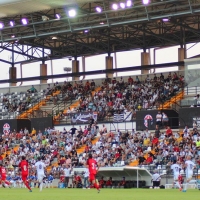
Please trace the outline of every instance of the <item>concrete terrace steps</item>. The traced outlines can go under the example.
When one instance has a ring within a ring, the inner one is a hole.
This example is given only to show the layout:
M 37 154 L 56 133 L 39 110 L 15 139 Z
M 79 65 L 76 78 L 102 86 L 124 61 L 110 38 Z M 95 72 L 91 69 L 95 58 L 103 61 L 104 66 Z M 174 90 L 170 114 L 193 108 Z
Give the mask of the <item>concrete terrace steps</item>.
M 131 164 L 130 162 L 128 166 L 130 166 L 135 167 L 139 165 L 139 161 L 137 160 L 132 161 Z M 144 156 L 146 160 L 148 156 L 148 153 L 147 152 Z M 153 150 L 150 152 L 153 154 L 155 154 L 155 151 Z
M 80 105 L 80 101 L 78 100 L 75 101 L 70 105 L 65 108 L 63 112 L 63 114 L 66 114 L 67 113 L 67 109 L 69 106 L 71 111 L 72 110 Z M 59 115 L 56 115 L 54 118 L 54 124 L 59 124 L 58 118 L 59 120 Z M 92 92 L 92 97 L 93 97 L 95 93 L 99 91 L 101 88 L 102 87 L 98 87 L 93 91 Z
M 11 150 L 7 150 L 5 153 L 1 154 L 2 158 L 4 159 L 6 156 L 6 154 L 9 155 L 11 154 Z M 12 149 L 16 152 L 17 152 L 19 148 L 19 145 L 17 145 Z
M 168 109 L 171 108 L 171 105 L 174 104 L 179 101 L 183 99 L 184 97 L 184 91 L 182 91 L 180 92 L 169 100 L 165 102 L 162 106 L 159 107 L 160 110 L 164 109 Z
M 28 115 L 32 113 L 34 112 L 32 111 L 38 110 L 43 106 L 45 106 L 47 101 L 49 101 L 49 100 L 51 96 L 50 95 L 45 98 L 47 99 L 43 99 L 38 103 L 32 107 L 30 108 L 29 109 L 18 116 L 18 119 L 28 118 Z M 61 93 L 59 92 L 61 91 L 55 91 L 57 92 L 53 93 L 53 96 L 55 96 Z
M 84 153 L 86 145 L 85 143 L 84 145 L 83 145 L 79 148 L 77 149 L 77 153 L 78 155 L 82 153 Z M 97 143 L 100 137 L 96 136 L 98 137 L 95 137 L 92 141 L 92 145 L 95 145 L 96 143 L 96 141 Z

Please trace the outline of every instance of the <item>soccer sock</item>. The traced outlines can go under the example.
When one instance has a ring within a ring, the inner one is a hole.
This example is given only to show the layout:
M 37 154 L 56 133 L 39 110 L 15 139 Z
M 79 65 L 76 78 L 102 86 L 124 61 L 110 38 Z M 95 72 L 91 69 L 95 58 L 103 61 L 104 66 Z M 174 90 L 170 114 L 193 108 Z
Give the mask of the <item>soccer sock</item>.
M 180 184 L 177 180 L 176 184 L 180 190 L 181 187 Z
M 96 183 L 94 183 L 94 187 L 98 190 L 99 190 L 99 185 Z
M 187 187 L 188 183 L 186 181 L 184 188 L 184 190 L 187 190 Z
M 40 191 L 42 191 L 43 186 L 43 182 L 41 182 L 40 185 Z
M 31 189 L 29 185 L 29 182 L 28 181 L 24 181 L 24 184 L 30 191 Z
M 5 182 L 9 187 L 10 183 L 11 182 L 6 181 Z

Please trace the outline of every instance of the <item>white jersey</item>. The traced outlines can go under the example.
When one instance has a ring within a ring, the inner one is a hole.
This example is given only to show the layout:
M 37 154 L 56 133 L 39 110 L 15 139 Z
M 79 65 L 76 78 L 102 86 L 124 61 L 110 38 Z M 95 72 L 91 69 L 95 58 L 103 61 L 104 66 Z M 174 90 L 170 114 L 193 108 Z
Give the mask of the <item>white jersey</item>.
M 187 180 L 191 180 L 193 176 L 193 170 L 195 166 L 194 162 L 190 161 L 192 160 L 187 160 L 186 162 L 185 160 L 186 170 L 186 178 Z
M 46 165 L 41 161 L 39 161 L 35 163 L 36 171 L 37 169 L 37 173 L 39 176 L 39 174 L 43 175 L 46 173 L 44 172 Z
M 192 172 L 193 174 L 193 170 L 195 166 L 194 162 L 190 161 L 192 160 L 188 160 L 186 161 L 185 162 L 186 168 L 186 172 Z
M 161 179 L 160 175 L 157 173 L 156 173 L 152 175 L 152 181 L 160 181 Z
M 181 168 L 179 164 L 174 164 L 172 165 L 171 166 L 172 171 L 173 169 L 173 174 L 175 174 L 173 175 L 178 174 L 179 176 Z

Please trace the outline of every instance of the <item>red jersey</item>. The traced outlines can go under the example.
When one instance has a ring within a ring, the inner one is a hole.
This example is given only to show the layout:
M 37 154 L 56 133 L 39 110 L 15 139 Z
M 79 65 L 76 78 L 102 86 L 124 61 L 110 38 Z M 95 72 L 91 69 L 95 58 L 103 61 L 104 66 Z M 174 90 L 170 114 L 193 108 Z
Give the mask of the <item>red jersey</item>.
M 5 167 L 0 167 L 0 173 L 1 177 L 6 176 L 6 171 Z
M 90 175 L 91 174 L 96 174 L 97 172 L 96 168 L 97 164 L 96 160 L 95 160 L 91 158 L 90 157 L 87 161 L 87 163 Z
M 77 182 L 81 182 L 81 177 L 77 175 L 75 177 L 75 181 Z
M 22 175 L 27 175 L 28 173 L 28 162 L 26 160 L 22 160 L 19 164 L 19 168 L 21 169 Z
M 63 183 L 65 179 L 65 177 L 66 176 L 62 175 L 60 177 L 60 182 L 62 182 Z

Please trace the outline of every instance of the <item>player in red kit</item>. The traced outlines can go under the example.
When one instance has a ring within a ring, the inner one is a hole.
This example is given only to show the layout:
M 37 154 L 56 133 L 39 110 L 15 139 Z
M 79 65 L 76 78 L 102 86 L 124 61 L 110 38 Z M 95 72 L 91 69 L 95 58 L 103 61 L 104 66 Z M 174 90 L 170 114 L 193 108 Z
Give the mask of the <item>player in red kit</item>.
M 2 185 L 5 189 L 5 185 L 6 183 L 9 187 L 10 185 L 10 181 L 9 183 L 6 179 L 6 171 L 5 166 L 4 168 L 2 164 L 0 164 L 0 172 Z
M 32 192 L 31 187 L 30 189 L 29 183 L 27 179 L 29 173 L 28 172 L 29 170 L 28 169 L 29 165 L 28 167 L 28 162 L 26 160 L 25 156 L 22 156 L 22 160 L 19 164 L 19 167 L 21 171 L 21 177 L 24 184 L 29 190 L 31 192 Z
M 89 157 L 87 161 L 87 165 L 89 170 L 89 177 L 90 183 L 91 181 L 94 186 L 98 191 L 99 194 L 99 191 L 100 193 L 99 184 L 96 178 L 96 175 L 98 171 L 98 166 L 96 160 L 95 161 L 92 157 L 92 154 L 89 154 Z

